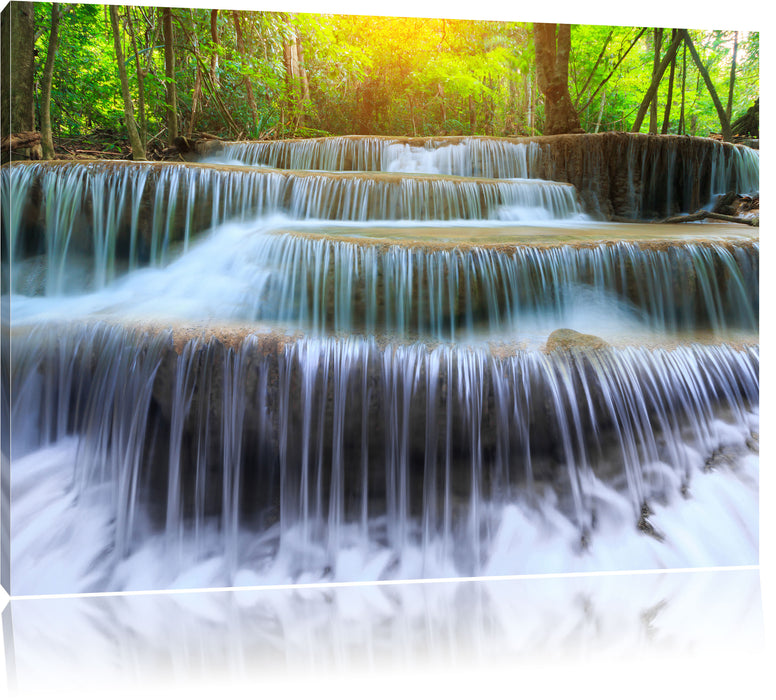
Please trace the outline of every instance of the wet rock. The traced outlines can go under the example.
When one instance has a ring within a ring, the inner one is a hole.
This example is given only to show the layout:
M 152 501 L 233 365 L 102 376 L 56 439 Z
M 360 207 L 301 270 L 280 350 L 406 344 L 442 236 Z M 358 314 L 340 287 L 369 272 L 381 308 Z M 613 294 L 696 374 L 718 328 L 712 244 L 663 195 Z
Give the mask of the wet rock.
M 715 449 L 709 457 L 705 460 L 703 471 L 705 472 L 709 472 L 723 467 L 732 465 L 734 462 L 733 456 L 723 447 Z
M 604 349 L 610 347 L 606 341 L 599 337 L 594 335 L 581 333 L 572 329 L 563 328 L 553 331 L 548 338 L 543 351 L 547 353 L 556 352 L 567 352 L 575 349 L 598 350 Z
M 636 527 L 642 532 L 662 542 L 664 540 L 664 536 L 660 532 L 656 530 L 653 524 L 648 520 L 648 516 L 654 513 L 646 502 L 641 506 L 641 514 Z

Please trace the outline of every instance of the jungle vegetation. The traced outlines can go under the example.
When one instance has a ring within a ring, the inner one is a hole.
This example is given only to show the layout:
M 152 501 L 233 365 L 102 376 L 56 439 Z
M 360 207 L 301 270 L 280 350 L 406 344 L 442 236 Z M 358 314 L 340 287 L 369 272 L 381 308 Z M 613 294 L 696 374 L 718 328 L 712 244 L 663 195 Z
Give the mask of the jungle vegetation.
M 12 2 L 3 14 L 27 12 L 16 24 L 32 22 L 24 31 L 12 30 L 17 52 L 32 52 L 32 66 L 23 74 L 10 70 L 11 92 L 30 99 L 24 122 L 12 116 L 10 131 L 43 131 L 43 149 L 67 148 L 68 139 L 85 151 L 83 135 L 98 134 L 118 153 L 140 158 L 173 144 L 178 137 L 214 136 L 231 139 L 287 138 L 342 134 L 519 136 L 609 130 L 733 137 L 735 120 L 759 102 L 759 33 L 733 30 L 704 31 L 676 28 L 536 24 L 516 22 L 381 17 L 77 4 Z M 740 135 L 758 136 L 747 124 Z

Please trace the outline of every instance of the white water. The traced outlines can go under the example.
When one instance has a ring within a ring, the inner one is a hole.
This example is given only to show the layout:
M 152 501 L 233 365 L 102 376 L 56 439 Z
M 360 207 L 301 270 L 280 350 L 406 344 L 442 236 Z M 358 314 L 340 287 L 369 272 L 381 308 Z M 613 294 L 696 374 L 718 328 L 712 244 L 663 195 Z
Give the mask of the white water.
M 18 325 L 96 315 L 119 318 L 280 323 L 313 331 L 413 332 L 442 339 L 497 335 L 501 338 L 541 338 L 559 327 L 582 327 L 596 334 L 641 334 L 652 331 L 681 332 L 705 326 L 719 333 L 736 329 L 751 330 L 757 327 L 757 244 L 735 248 L 678 242 L 670 252 L 642 249 L 638 243 L 596 243 L 589 247 L 559 244 L 541 250 L 522 242 L 497 248 L 482 247 L 441 249 L 408 246 L 393 240 L 388 247 L 348 241 L 349 232 L 379 234 L 381 227 L 406 228 L 408 236 L 432 234 L 444 242 L 445 230 L 461 232 L 462 222 L 438 222 L 419 229 L 416 222 L 376 222 L 366 229 L 341 223 L 333 234 L 329 222 L 306 219 L 301 226 L 287 216 L 270 216 L 247 222 L 222 224 L 166 266 L 137 269 L 96 291 L 83 293 L 75 283 L 69 295 L 24 296 L 16 293 L 11 300 L 11 322 Z M 690 281 L 677 300 L 673 286 L 677 278 Z M 486 230 L 498 235 L 499 225 L 492 223 Z M 715 270 L 720 264 L 727 268 L 724 277 Z M 306 234 L 324 236 L 312 240 Z
M 202 558 L 202 549 L 188 551 L 184 541 L 177 570 L 157 565 L 168 556 L 164 536 L 151 534 L 136 544 L 134 553 L 112 570 L 104 549 L 110 545 L 112 514 L 98 488 L 76 496 L 72 477 L 77 470 L 77 442 L 71 437 L 14 460 L 12 527 L 14 538 L 11 564 L 14 590 L 30 594 L 99 590 L 144 590 L 368 580 L 435 578 L 461 575 L 449 554 L 450 543 L 433 539 L 424 550 L 417 546 L 395 551 L 354 532 L 352 542 L 345 531 L 336 558 L 326 558 L 324 551 L 307 550 L 304 554 L 312 566 L 300 573 L 298 569 L 299 548 L 308 546 L 294 529 L 284 532 L 270 531 L 263 537 L 245 535 L 238 543 L 240 567 L 230 575 L 215 522 L 203 538 L 212 540 L 212 556 Z M 497 528 L 478 575 L 502 575 L 747 565 L 758 562 L 758 457 L 746 450 L 714 472 L 703 472 L 703 457 L 692 450 L 687 454 L 692 464 L 692 498 L 682 499 L 678 493 L 663 505 L 656 504 L 650 521 L 665 537 L 664 542 L 644 535 L 635 529 L 627 496 L 601 482 L 596 482 L 594 496 L 604 505 L 600 530 L 587 551 L 579 551 L 577 528 L 559 508 L 549 493 L 533 507 L 520 502 L 496 508 L 489 515 Z M 730 446 L 741 446 L 749 432 L 737 426 L 715 425 Z M 757 415 L 747 417 L 748 426 L 757 428 Z M 664 477 L 674 479 L 672 472 L 663 472 Z
M 532 181 L 457 181 L 409 176 L 397 181 L 375 177 L 174 167 L 157 171 L 150 221 L 138 208 L 150 171 L 63 170 L 44 176 L 45 295 L 11 294 L 13 439 L 11 551 L 13 593 L 125 590 L 746 564 L 758 562 L 758 349 L 724 345 L 727 331 L 757 331 L 757 242 L 678 242 L 652 250 L 627 241 L 543 245 L 542 232 L 593 230 L 574 203 L 572 187 Z M 387 168 L 502 176 L 516 154 L 493 153 L 480 163 L 466 146 L 432 150 L 379 145 Z M 566 326 L 614 340 L 624 335 L 658 344 L 654 350 L 637 347 L 567 355 L 541 352 L 550 331 Z M 531 223 L 531 238 L 512 245 L 452 246 L 445 232 L 469 228 L 475 238 Z M 266 324 L 305 334 L 284 348 L 262 354 Z M 203 336 L 236 322 L 256 333 L 226 347 Z M 173 332 L 135 336 L 135 322 L 159 321 L 176 328 L 178 348 L 172 353 Z M 719 334 L 719 345 L 672 345 L 679 332 Z M 13 254 L 21 256 L 20 219 L 3 219 Z M 74 241 L 87 230 L 90 253 L 75 256 Z M 379 234 L 390 228 L 405 230 L 412 246 Z M 90 217 L 78 209 L 82 189 L 89 190 Z M 130 256 L 119 265 L 118 242 L 125 234 Z M 141 245 L 150 245 L 148 267 L 141 267 Z M 531 176 L 528 167 L 509 172 L 508 178 Z M 214 198 L 201 207 L 198 191 Z

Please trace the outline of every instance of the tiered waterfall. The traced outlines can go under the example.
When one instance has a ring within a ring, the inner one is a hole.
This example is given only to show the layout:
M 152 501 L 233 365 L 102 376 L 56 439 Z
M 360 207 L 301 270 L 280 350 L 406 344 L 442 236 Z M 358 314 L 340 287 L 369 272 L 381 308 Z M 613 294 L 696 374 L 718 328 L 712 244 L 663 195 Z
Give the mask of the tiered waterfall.
M 11 591 L 29 593 L 532 573 L 755 563 L 757 554 L 759 244 L 755 228 L 734 224 L 664 225 L 647 221 L 692 208 L 730 190 L 757 191 L 758 153 L 729 143 L 618 135 L 556 139 L 392 139 L 361 137 L 225 145 L 202 163 L 44 162 L 3 167 L 3 294 L 12 314 L 3 334 L 3 398 L 10 415 L 10 524 Z

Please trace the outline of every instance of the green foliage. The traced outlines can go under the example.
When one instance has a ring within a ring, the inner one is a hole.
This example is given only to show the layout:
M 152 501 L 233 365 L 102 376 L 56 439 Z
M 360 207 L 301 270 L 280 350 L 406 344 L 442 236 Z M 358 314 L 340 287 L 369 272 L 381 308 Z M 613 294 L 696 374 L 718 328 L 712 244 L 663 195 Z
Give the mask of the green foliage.
M 205 132 L 231 138 L 250 138 L 354 133 L 515 135 L 541 133 L 544 108 L 537 86 L 531 24 L 506 22 L 255 12 L 239 12 L 244 51 L 239 51 L 233 11 L 217 11 L 217 43 L 211 37 L 209 10 L 174 8 L 177 101 L 182 133 Z M 105 5 L 65 4 L 52 90 L 52 118 L 57 136 L 86 134 L 99 129 L 124 133 L 123 113 L 110 28 Z M 629 130 L 651 79 L 654 53 L 653 30 L 647 29 L 630 49 L 641 28 L 573 25 L 568 87 L 585 131 Z M 144 116 L 148 138 L 165 143 L 165 72 L 160 10 L 147 7 L 120 8 L 122 39 L 138 121 Z M 706 135 L 720 130 L 718 115 L 696 67 L 680 50 L 676 60 L 669 131 Z M 732 115 L 742 114 L 759 96 L 759 34 L 739 31 Z M 690 32 L 723 104 L 727 104 L 734 31 Z M 45 59 L 51 3 L 36 3 L 37 42 L 39 75 Z M 668 70 L 658 89 L 658 131 L 662 125 L 668 92 Z M 138 61 L 143 72 L 144 115 L 139 114 Z M 664 30 L 661 55 L 670 43 L 671 29 Z

